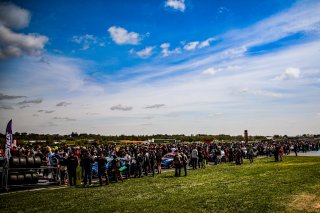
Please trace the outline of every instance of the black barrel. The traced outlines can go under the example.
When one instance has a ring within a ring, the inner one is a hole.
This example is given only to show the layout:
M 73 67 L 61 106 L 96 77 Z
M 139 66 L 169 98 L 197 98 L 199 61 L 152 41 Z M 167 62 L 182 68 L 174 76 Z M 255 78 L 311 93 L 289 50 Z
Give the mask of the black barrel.
M 25 174 L 24 175 L 24 183 L 27 184 L 32 184 L 32 174 L 31 173 L 27 173 Z
M 19 160 L 19 167 L 21 168 L 25 168 L 27 165 L 26 157 L 20 157 Z
M 27 163 L 27 167 L 32 168 L 34 167 L 34 157 L 29 156 L 29 157 L 26 158 Z
M 18 174 L 17 177 L 17 184 L 20 185 L 24 184 L 24 174 Z
M 34 166 L 35 168 L 39 168 L 41 166 L 41 162 L 42 162 L 40 157 L 39 156 L 35 156 L 34 159 Z
M 10 168 L 18 168 L 19 166 L 19 158 L 17 157 L 11 157 L 9 161 L 9 164 Z
M 17 185 L 18 181 L 17 178 L 17 174 L 9 174 L 8 179 L 8 183 L 11 185 Z
M 32 184 L 37 184 L 38 182 L 38 174 L 36 173 L 32 173 Z

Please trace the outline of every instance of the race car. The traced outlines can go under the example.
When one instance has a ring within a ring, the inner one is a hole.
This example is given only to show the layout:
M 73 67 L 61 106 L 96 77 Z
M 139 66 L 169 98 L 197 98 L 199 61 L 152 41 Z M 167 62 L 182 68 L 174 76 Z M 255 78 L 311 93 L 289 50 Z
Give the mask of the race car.
M 163 167 L 170 168 L 174 167 L 174 161 L 175 153 L 171 152 L 172 153 L 168 153 L 163 156 L 161 160 L 161 166 Z

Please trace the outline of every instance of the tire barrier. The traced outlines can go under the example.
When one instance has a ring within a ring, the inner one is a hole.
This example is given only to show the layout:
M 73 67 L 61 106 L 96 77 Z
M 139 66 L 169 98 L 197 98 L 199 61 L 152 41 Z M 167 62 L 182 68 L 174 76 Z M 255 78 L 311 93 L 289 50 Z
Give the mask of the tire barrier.
M 32 175 L 32 182 L 30 183 L 34 184 L 37 184 L 39 179 L 38 176 L 38 175 L 39 174 L 35 173 L 30 174 Z
M 27 166 L 27 167 L 32 168 L 34 167 L 34 157 L 28 157 L 26 158 Z
M 34 157 L 34 166 L 35 168 L 39 168 L 40 167 L 42 162 L 40 157 L 39 156 L 35 156 L 37 157 Z
M 37 184 L 38 182 L 38 174 L 34 173 L 28 173 L 22 174 L 10 173 L 8 177 L 8 181 L 10 185 L 15 185 L 32 184 Z
M 27 184 L 32 184 L 33 183 L 32 178 L 32 174 L 30 173 L 26 173 L 24 176 L 24 183 Z
M 40 157 L 38 156 L 34 157 L 11 157 L 9 161 L 9 164 L 10 168 L 40 168 L 42 162 Z
M 20 157 L 19 160 L 19 166 L 20 168 L 24 168 L 27 167 L 27 161 L 25 157 Z
M 12 168 L 18 168 L 20 164 L 19 162 L 19 158 L 17 157 L 11 157 L 9 161 L 9 166 Z
M 18 174 L 17 177 L 17 185 L 25 184 L 24 183 L 24 174 Z
M 17 178 L 17 174 L 9 174 L 8 180 L 9 184 L 13 185 L 17 185 L 18 181 Z

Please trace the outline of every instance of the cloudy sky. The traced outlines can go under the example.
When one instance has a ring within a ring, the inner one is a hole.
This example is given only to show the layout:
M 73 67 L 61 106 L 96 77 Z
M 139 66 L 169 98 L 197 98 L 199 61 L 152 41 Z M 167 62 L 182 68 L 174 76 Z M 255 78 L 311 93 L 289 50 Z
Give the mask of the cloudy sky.
M 80 5 L 79 1 L 20 0 L 7 2 L 1 1 L 0 13 L 0 131 L 4 133 L 7 122 L 12 118 L 14 131 L 24 132 L 69 134 L 73 131 L 108 135 L 123 134 L 222 134 L 240 135 L 245 128 L 253 135 L 259 135 L 320 133 L 320 0 L 265 0 L 261 1 L 251 0 L 236 1 L 232 0 L 160 0 L 86 1 Z

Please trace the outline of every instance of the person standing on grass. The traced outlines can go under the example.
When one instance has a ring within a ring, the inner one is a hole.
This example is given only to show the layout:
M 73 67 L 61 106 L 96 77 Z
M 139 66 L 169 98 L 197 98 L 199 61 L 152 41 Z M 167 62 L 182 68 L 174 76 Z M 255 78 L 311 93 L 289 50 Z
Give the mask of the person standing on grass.
M 221 155 L 222 155 L 221 151 L 219 147 L 217 147 L 215 151 L 216 159 L 216 164 L 221 164 Z
M 294 150 L 296 158 L 298 155 L 297 154 L 298 150 L 298 146 L 296 142 L 294 145 Z
M 180 177 L 181 176 L 181 172 L 182 160 L 181 156 L 178 150 L 175 150 L 175 155 L 174 160 L 175 166 L 174 164 L 175 168 L 175 175 L 176 177 Z
M 250 163 L 253 163 L 253 156 L 254 154 L 253 149 L 251 144 L 249 147 L 248 153 L 248 157 L 250 161 Z
M 206 169 L 207 157 L 207 156 L 204 150 L 201 152 L 203 153 L 202 166 L 203 169 Z
M 283 161 L 284 150 L 282 145 L 281 147 L 280 145 L 279 151 L 280 161 Z
M 67 153 L 66 153 L 62 150 L 61 149 L 61 154 L 59 162 L 60 170 L 60 183 L 61 185 L 65 185 L 65 179 L 67 172 Z
M 154 151 L 150 151 L 150 167 L 152 172 L 153 178 L 155 175 L 155 171 L 156 157 Z
M 235 153 L 235 159 L 236 165 L 241 165 L 241 153 L 240 148 L 236 148 Z
M 126 177 L 126 179 L 129 179 L 130 178 L 130 174 L 131 170 L 130 172 L 131 164 L 131 156 L 127 153 L 126 152 L 124 157 L 125 165 L 127 167 L 125 171 Z
M 115 181 L 118 182 L 118 178 L 120 178 L 120 179 L 123 183 L 123 180 L 121 172 L 119 170 L 121 167 L 121 162 L 117 157 L 117 155 L 115 155 L 114 154 L 113 159 L 111 162 L 112 170 Z
M 227 146 L 225 149 L 224 148 L 226 162 L 229 162 L 229 150 Z
M 188 160 L 187 153 L 182 153 L 184 152 L 181 153 L 182 159 L 182 164 L 184 169 L 184 173 L 186 177 L 187 175 Z
M 87 184 L 88 178 L 89 180 L 89 185 L 92 186 L 92 165 L 94 162 L 94 161 L 91 155 L 90 154 L 89 150 L 87 150 L 86 149 L 85 154 L 83 161 L 84 175 L 84 186 L 88 185 Z
M 150 160 L 149 153 L 146 151 L 144 155 L 144 168 L 145 176 L 148 176 L 148 173 L 150 169 Z
M 203 154 L 202 149 L 199 149 L 198 152 L 198 168 L 202 168 L 203 158 Z
M 161 165 L 162 157 L 162 153 L 161 149 L 159 149 L 156 154 L 156 158 L 157 168 L 157 173 L 160 174 L 161 174 L 162 170 Z
M 106 168 L 107 161 L 105 157 L 104 157 L 102 152 L 100 152 L 98 156 L 95 160 L 98 164 L 98 175 L 100 186 L 103 184 L 102 177 L 105 177 L 106 181 L 106 185 L 109 185 L 109 179 Z
M 69 184 L 70 186 L 74 186 L 76 183 L 76 169 L 78 166 L 78 159 L 74 154 L 74 152 L 70 152 L 70 154 L 68 158 L 67 159 L 67 168 L 69 180 Z
M 135 177 L 139 176 L 138 177 L 140 178 L 142 174 L 142 172 L 143 158 L 140 152 L 138 150 L 136 160 L 136 170 Z
M 191 155 L 192 165 L 193 169 L 197 169 L 198 154 L 198 150 L 196 148 L 195 146 L 191 153 Z

